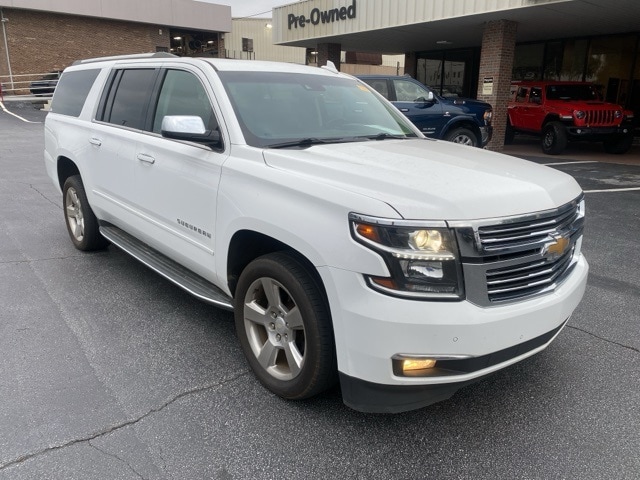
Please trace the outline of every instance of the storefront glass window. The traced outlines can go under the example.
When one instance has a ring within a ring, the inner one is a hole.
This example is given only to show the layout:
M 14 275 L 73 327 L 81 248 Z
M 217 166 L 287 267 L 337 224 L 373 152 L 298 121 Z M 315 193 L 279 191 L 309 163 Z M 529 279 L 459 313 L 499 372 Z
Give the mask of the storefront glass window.
M 632 36 L 617 36 L 592 39 L 590 46 L 585 80 L 597 84 L 601 90 L 603 96 L 606 101 L 625 105 L 628 101 L 630 92 L 629 77 L 635 51 L 636 35 Z
M 564 49 L 562 59 L 562 66 L 558 80 L 575 81 L 583 81 L 585 62 L 588 44 L 588 39 L 581 39 L 579 40 L 567 40 L 564 42 Z
M 417 79 L 432 88 L 439 94 L 446 97 L 475 97 L 477 86 L 475 79 L 478 75 L 474 50 L 459 50 L 426 54 L 417 60 Z
M 541 80 L 543 71 L 544 43 L 537 44 L 528 44 L 516 46 L 512 76 L 512 80 Z

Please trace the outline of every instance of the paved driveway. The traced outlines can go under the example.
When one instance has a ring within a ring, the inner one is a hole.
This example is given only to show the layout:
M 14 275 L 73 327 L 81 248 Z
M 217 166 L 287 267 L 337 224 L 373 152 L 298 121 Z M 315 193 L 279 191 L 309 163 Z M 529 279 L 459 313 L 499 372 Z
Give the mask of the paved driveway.
M 0 330 L 0 479 L 446 479 L 636 479 L 640 477 L 640 256 L 638 252 L 640 197 L 640 166 L 601 162 L 599 153 L 593 159 L 544 157 L 535 152 L 519 154 L 573 174 L 587 191 L 588 219 L 584 249 L 592 267 L 586 297 L 558 339 L 544 352 L 459 392 L 451 399 L 428 408 L 399 415 L 366 415 L 345 408 L 337 390 L 308 402 L 288 402 L 271 395 L 250 375 L 236 340 L 231 315 L 197 301 L 115 248 L 87 255 L 73 249 L 64 226 L 60 198 L 45 175 L 42 158 L 43 127 L 0 111 Z M 42 113 L 9 104 L 10 109 L 33 121 L 42 121 Z

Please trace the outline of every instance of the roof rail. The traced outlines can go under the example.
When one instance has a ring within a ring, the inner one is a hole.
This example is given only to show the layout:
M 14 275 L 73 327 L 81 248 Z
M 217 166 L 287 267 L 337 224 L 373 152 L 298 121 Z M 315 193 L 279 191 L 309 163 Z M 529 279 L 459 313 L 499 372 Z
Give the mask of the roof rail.
M 168 58 L 177 57 L 176 55 L 166 52 L 155 52 L 153 53 L 146 53 L 123 55 L 101 57 L 79 60 L 72 63 L 72 65 L 79 65 L 89 63 L 104 61 L 119 60 L 132 59 L 155 58 Z

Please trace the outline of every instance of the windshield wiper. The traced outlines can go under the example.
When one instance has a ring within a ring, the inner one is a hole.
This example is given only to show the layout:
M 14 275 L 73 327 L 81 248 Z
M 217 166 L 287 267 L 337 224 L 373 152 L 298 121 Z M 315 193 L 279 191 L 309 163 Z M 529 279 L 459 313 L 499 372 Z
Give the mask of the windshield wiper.
M 405 135 L 389 134 L 390 133 L 381 132 L 381 133 L 374 135 L 369 135 L 365 137 L 372 140 L 377 140 L 396 139 L 405 139 L 410 138 Z
M 275 148 L 302 147 L 306 147 L 314 145 L 322 144 L 337 143 L 342 141 L 342 139 L 331 139 L 309 138 L 306 138 L 298 140 L 274 144 L 266 145 L 267 148 Z

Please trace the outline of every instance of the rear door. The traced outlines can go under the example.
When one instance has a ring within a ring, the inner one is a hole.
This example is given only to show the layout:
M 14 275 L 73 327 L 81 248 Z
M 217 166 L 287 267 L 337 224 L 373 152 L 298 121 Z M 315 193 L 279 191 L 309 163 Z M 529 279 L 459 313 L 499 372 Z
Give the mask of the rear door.
M 136 192 L 134 180 L 134 170 L 136 166 L 136 146 L 143 131 L 153 86 L 160 71 L 156 67 L 140 68 L 116 69 L 112 71 L 103 94 L 88 142 L 88 160 L 92 174 L 91 183 L 93 190 L 95 207 L 101 211 L 104 219 L 124 228 L 137 223 L 138 218 L 134 207 Z

